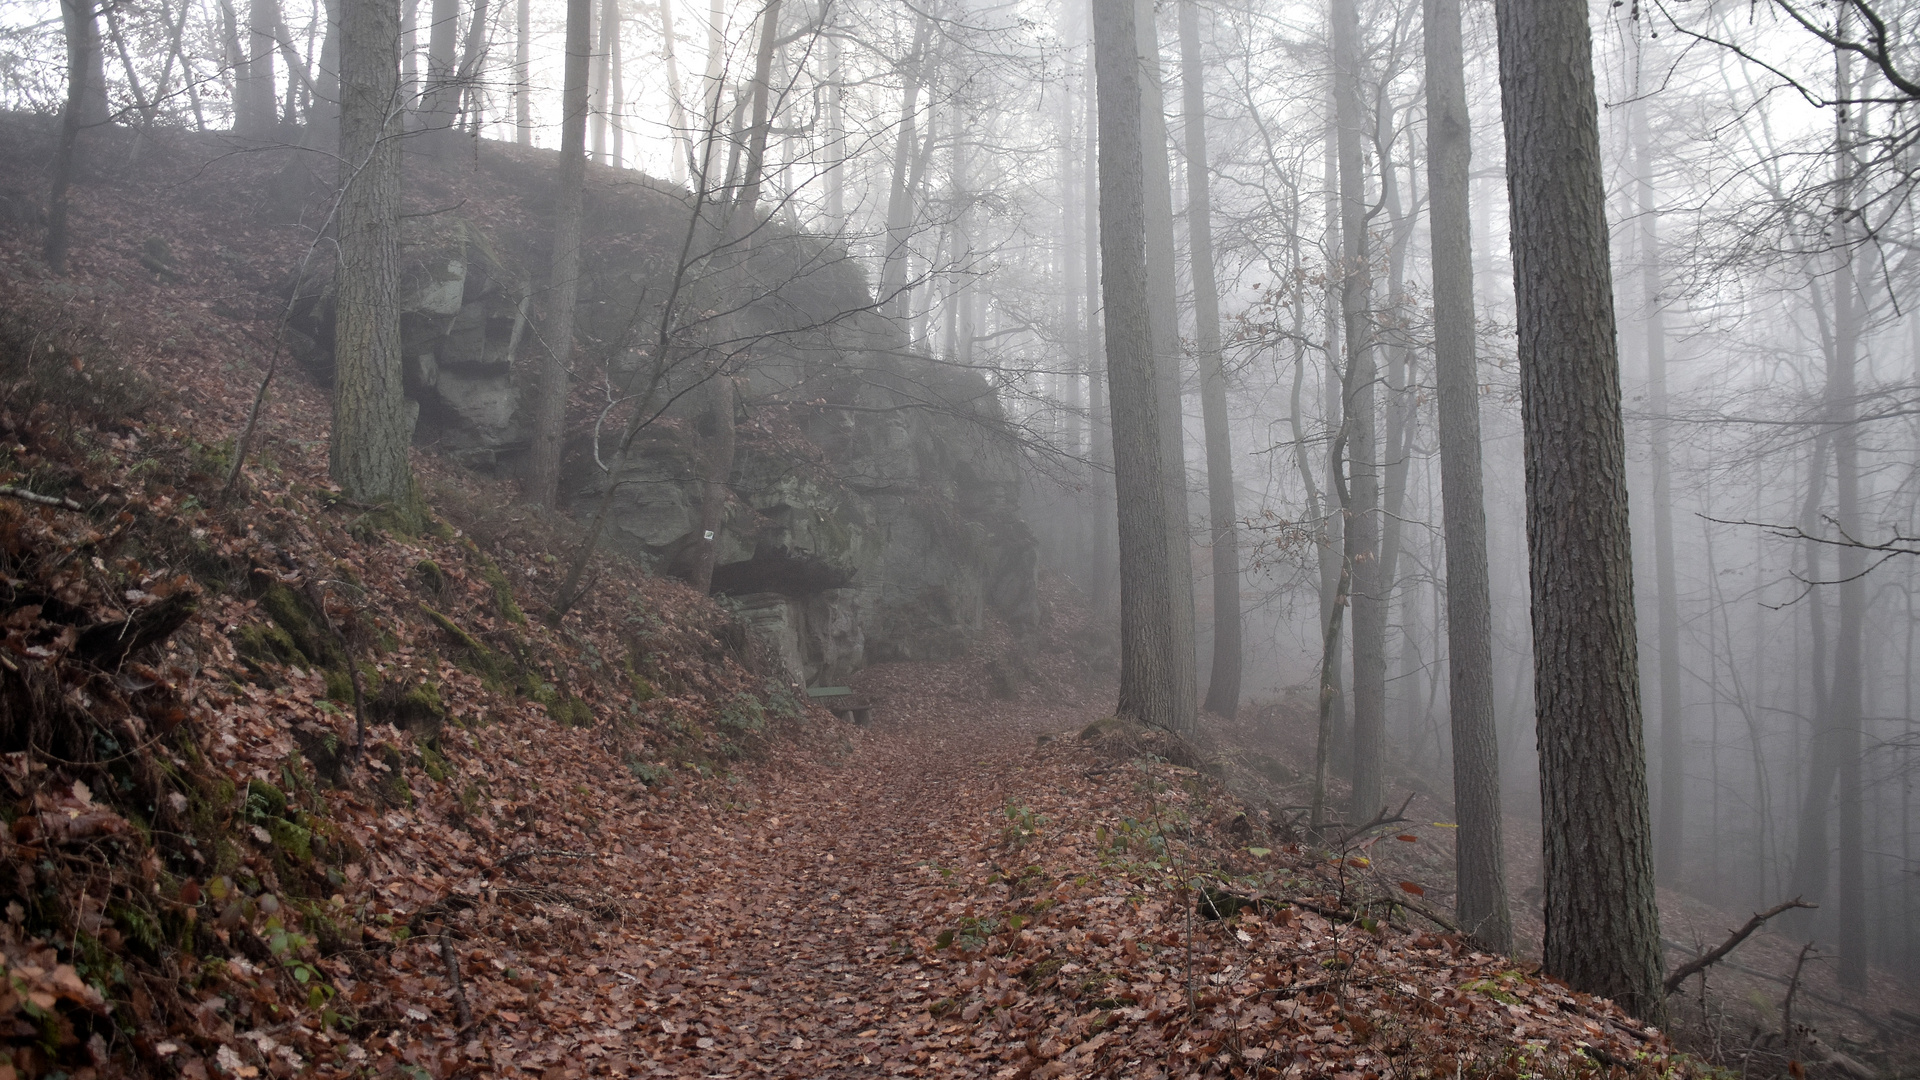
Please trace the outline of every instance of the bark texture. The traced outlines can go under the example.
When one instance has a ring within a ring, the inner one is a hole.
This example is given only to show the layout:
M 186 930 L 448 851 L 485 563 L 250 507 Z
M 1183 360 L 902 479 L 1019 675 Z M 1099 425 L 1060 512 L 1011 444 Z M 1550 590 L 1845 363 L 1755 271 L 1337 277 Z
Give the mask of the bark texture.
M 1177 640 L 1173 580 L 1186 572 L 1169 551 L 1170 517 L 1148 298 L 1147 235 L 1147 189 L 1143 172 L 1141 97 L 1135 0 L 1093 0 L 1093 21 L 1099 116 L 1099 188 L 1101 261 L 1118 519 L 1121 625 L 1121 680 L 1117 713 L 1150 724 L 1179 730 L 1191 722 L 1195 702 L 1191 640 Z
M 527 495 L 534 501 L 550 508 L 559 505 L 558 485 L 573 346 L 573 328 L 578 290 L 588 104 L 588 69 L 591 47 L 592 0 L 568 0 L 561 145 L 558 165 L 555 231 L 550 277 L 549 330 L 538 356 Z
M 1176 669 L 1175 681 L 1185 688 L 1186 700 L 1169 724 L 1174 731 L 1191 732 L 1197 714 L 1194 591 L 1189 533 L 1189 497 L 1186 472 L 1181 379 L 1182 352 L 1179 329 L 1170 163 L 1161 60 L 1153 0 L 1136 0 L 1135 27 L 1139 96 L 1134 105 L 1141 122 L 1140 142 L 1145 200 L 1146 251 L 1149 290 L 1147 298 L 1167 510 L 1168 549 L 1171 566 L 1171 632 L 1177 654 L 1166 661 Z
M 1581 990 L 1610 997 L 1641 1019 L 1659 1023 L 1665 1014 L 1638 678 L 1618 360 L 1591 44 L 1585 0 L 1500 0 L 1496 7 L 1518 317 L 1534 646 L 1536 715 L 1543 807 L 1545 914 L 1543 969 Z
M 1482 469 L 1469 200 L 1471 127 L 1465 94 L 1460 0 L 1427 0 L 1425 7 L 1428 166 L 1433 274 L 1434 334 L 1446 565 L 1450 726 L 1453 746 L 1457 885 L 1456 916 L 1462 928 L 1491 949 L 1510 952 L 1513 936 L 1504 876 L 1498 744 L 1493 705 L 1490 602 Z
M 370 0 L 345 4 L 342 15 L 342 104 L 340 126 L 341 183 L 345 188 L 339 208 L 335 380 L 329 458 L 330 474 L 352 500 L 410 508 L 413 500 L 408 454 L 412 428 L 402 382 L 397 260 L 400 190 L 398 68 L 399 14 L 397 4 Z
M 1179 14 L 1191 277 L 1193 285 L 1196 338 L 1206 452 L 1213 603 L 1212 660 L 1205 709 L 1230 718 L 1237 712 L 1242 676 L 1242 627 L 1240 577 L 1231 437 L 1222 359 L 1220 322 L 1213 258 L 1205 108 L 1205 83 L 1196 0 L 1182 0 Z

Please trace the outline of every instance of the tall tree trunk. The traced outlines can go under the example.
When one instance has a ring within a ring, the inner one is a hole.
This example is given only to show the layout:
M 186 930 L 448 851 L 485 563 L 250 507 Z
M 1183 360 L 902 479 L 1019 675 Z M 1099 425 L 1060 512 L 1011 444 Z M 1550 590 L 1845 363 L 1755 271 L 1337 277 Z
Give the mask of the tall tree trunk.
M 1838 913 L 1839 975 L 1842 985 L 1855 989 L 1866 986 L 1867 969 L 1863 863 L 1862 720 L 1863 647 L 1867 604 L 1865 553 L 1855 545 L 1840 546 L 1836 556 L 1839 596 L 1831 700 L 1834 735 L 1831 748 L 1838 767 Z M 1834 454 L 1836 489 L 1836 529 L 1845 537 L 1862 539 L 1856 362 L 1861 314 L 1855 278 L 1853 206 L 1856 190 L 1855 140 L 1859 132 L 1857 112 L 1864 104 L 1839 105 L 1836 126 L 1836 184 L 1839 212 L 1834 218 L 1839 260 L 1834 299 L 1835 347 L 1826 385 L 1826 407 Z M 1837 99 L 1844 103 L 1854 98 L 1850 52 L 1835 50 Z M 1839 17 L 1844 34 L 1845 7 Z
M 254 0 L 250 3 L 245 44 L 248 60 L 245 78 L 252 110 L 247 119 L 246 133 L 257 136 L 269 135 L 277 125 L 274 56 L 278 46 L 275 30 L 278 21 L 277 4 L 272 0 Z
M 1331 7 L 1342 245 L 1341 296 L 1346 365 L 1343 382 L 1344 447 L 1349 472 L 1344 554 L 1351 586 L 1353 669 L 1352 714 L 1352 793 L 1348 814 L 1360 821 L 1374 816 L 1384 802 L 1385 646 L 1387 587 L 1379 572 L 1379 481 L 1375 412 L 1377 370 L 1369 314 L 1371 287 L 1368 211 L 1362 143 L 1369 123 L 1360 88 L 1360 30 L 1356 0 L 1333 0 Z
M 1456 917 L 1465 930 L 1494 951 L 1508 952 L 1513 946 L 1505 882 L 1498 744 L 1493 705 L 1490 602 L 1482 469 L 1470 208 L 1471 121 L 1465 93 L 1460 0 L 1426 0 L 1424 28 L 1435 363 L 1438 398 L 1446 572 L 1448 672 L 1456 821 Z
M 1182 0 L 1179 15 L 1187 165 L 1188 225 L 1207 467 L 1212 565 L 1214 633 L 1211 670 L 1204 708 L 1219 715 L 1232 717 L 1238 710 L 1242 670 L 1242 624 L 1232 447 L 1223 368 L 1218 300 L 1214 276 L 1205 113 L 1204 71 L 1195 0 Z
M 399 12 L 393 0 L 355 0 L 345 5 L 342 17 L 342 101 L 340 147 L 342 196 L 339 203 L 335 378 L 329 450 L 330 475 L 352 500 L 391 504 L 410 516 L 414 502 L 408 454 L 411 424 L 402 381 L 402 360 L 397 305 L 400 184 L 398 70 Z
M 907 61 L 907 82 L 903 97 L 900 128 L 896 134 L 886 217 L 886 240 L 877 299 L 884 311 L 903 320 L 906 313 L 905 292 L 912 211 L 911 204 L 913 189 L 909 176 L 912 162 L 918 159 L 919 141 L 917 135 L 919 100 L 930 64 L 927 55 L 934 20 L 923 14 L 917 21 L 914 42 Z
M 1116 479 L 1120 571 L 1121 675 L 1117 714 L 1171 730 L 1188 730 L 1195 706 L 1192 640 L 1178 637 L 1175 578 L 1191 574 L 1174 556 L 1166 471 L 1174 464 L 1165 460 L 1150 311 L 1147 245 L 1148 187 L 1143 172 L 1141 85 L 1135 0 L 1094 0 L 1092 9 L 1099 108 L 1099 187 L 1102 275 Z
M 1319 624 L 1323 647 L 1312 825 L 1317 830 L 1323 822 L 1326 773 L 1344 753 L 1347 712 L 1340 631 L 1335 619 L 1344 622 L 1349 590 L 1345 549 L 1345 517 L 1348 497 L 1340 448 L 1344 425 L 1342 415 L 1339 277 L 1334 265 L 1340 261 L 1341 239 L 1337 157 L 1337 125 L 1330 120 L 1324 133 L 1323 190 L 1325 194 L 1323 248 L 1327 262 L 1324 296 L 1322 406 L 1330 441 L 1325 461 L 1327 498 L 1317 541 L 1319 580 Z M 1328 115 L 1334 112 L 1330 93 Z
M 670 176 L 676 186 L 687 183 L 692 150 L 684 99 L 684 92 L 678 68 L 675 27 L 671 0 L 661 0 L 660 7 L 663 41 L 663 57 L 668 87 L 671 148 L 670 153 Z
M 1795 855 L 1791 870 L 1791 893 L 1815 902 L 1826 899 L 1832 861 L 1832 844 L 1829 813 L 1838 764 L 1834 749 L 1835 737 L 1830 686 L 1828 680 L 1830 649 L 1824 598 L 1819 588 L 1812 588 L 1802 600 L 1808 611 L 1810 654 L 1808 667 L 1813 675 L 1811 733 L 1804 756 L 1806 764 L 1805 788 L 1797 821 Z M 1803 536 L 1801 578 L 1809 583 L 1823 580 L 1822 545 L 1814 538 L 1821 533 L 1821 515 L 1831 438 L 1831 432 L 1816 436 L 1810 455 L 1807 485 L 1798 523 Z M 1786 925 L 1795 936 L 1812 936 L 1816 924 L 1813 911 L 1802 909 L 1786 913 Z M 1835 366 L 1830 351 L 1827 364 Z
M 565 413 L 569 390 L 580 260 L 588 103 L 588 67 L 592 49 L 591 26 L 593 0 L 568 0 L 563 91 L 562 137 L 558 166 L 555 228 L 550 280 L 549 332 L 545 335 L 547 348 L 541 352 L 534 392 L 534 411 L 527 493 L 532 501 L 551 508 L 559 505 L 558 481 L 563 447 Z
M 87 169 L 85 137 L 89 129 L 106 124 L 108 115 L 104 86 L 104 60 L 93 0 L 60 0 L 67 53 L 67 97 L 60 116 L 60 131 L 52 172 L 49 201 L 49 223 L 42 254 L 52 273 L 64 273 L 71 240 L 70 184 Z
M 1182 351 L 1178 317 L 1170 158 L 1154 0 L 1136 0 L 1135 28 L 1140 94 L 1137 110 L 1141 113 L 1150 317 L 1162 455 L 1167 508 L 1168 548 L 1172 562 L 1172 634 L 1187 651 L 1173 660 L 1188 700 L 1180 709 L 1176 731 L 1191 731 L 1197 713 L 1194 600 L 1181 383 Z
M 1673 540 L 1671 453 L 1661 246 L 1653 178 L 1653 160 L 1645 99 L 1635 105 L 1633 122 L 1643 302 L 1647 307 L 1644 328 L 1648 375 L 1648 405 L 1651 412 L 1650 442 L 1657 606 L 1657 646 L 1660 713 L 1660 779 L 1655 851 L 1657 879 L 1677 885 L 1683 858 L 1685 785 L 1680 678 L 1680 636 Z
M 614 98 L 614 68 L 620 24 L 619 0 L 601 0 L 599 7 L 597 42 L 593 54 L 590 81 L 592 146 L 594 159 L 605 166 L 614 164 L 612 125 L 619 104 Z
M 1091 485 L 1094 493 L 1091 553 L 1092 611 L 1110 623 L 1116 598 L 1117 575 L 1114 492 L 1112 474 L 1113 450 L 1104 340 L 1099 248 L 1100 224 L 1099 220 L 1097 106 L 1091 46 L 1085 68 L 1084 129 L 1086 133 L 1082 166 L 1082 203 L 1085 250 L 1083 294 L 1087 313 L 1084 344 L 1089 381 Z
M 1543 969 L 1580 990 L 1612 998 L 1633 1015 L 1658 1024 L 1665 1014 L 1638 676 L 1618 360 L 1588 13 L 1584 0 L 1499 0 L 1496 7 L 1518 317 L 1535 665 L 1535 695 L 1543 812 L 1543 873 L 1546 908 Z
M 429 132 L 440 132 L 450 128 L 457 108 L 456 50 L 459 9 L 459 0 L 431 0 L 425 87 L 420 109 L 422 128 Z
M 487 23 L 489 0 L 475 0 L 456 75 L 458 94 L 457 114 L 475 134 L 479 132 L 482 107 L 483 71 L 489 44 Z
M 530 69 L 531 65 L 531 0 L 518 0 L 516 12 L 515 93 L 515 109 L 516 143 L 522 147 L 532 146 L 531 93 Z

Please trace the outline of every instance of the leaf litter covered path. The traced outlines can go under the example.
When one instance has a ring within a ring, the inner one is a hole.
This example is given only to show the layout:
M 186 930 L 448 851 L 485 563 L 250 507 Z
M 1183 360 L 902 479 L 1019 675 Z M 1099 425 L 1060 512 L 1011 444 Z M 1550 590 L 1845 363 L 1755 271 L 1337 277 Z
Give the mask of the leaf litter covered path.
M 1014 1077 L 1604 1075 L 1687 1075 L 1662 1038 L 1604 1003 L 1524 973 L 1455 939 L 1350 916 L 1363 891 L 1350 867 L 1291 845 L 1269 850 L 1233 801 L 1190 769 L 1117 759 L 1071 738 L 1099 709 L 1090 702 L 986 702 L 978 665 L 896 664 L 868 671 L 861 682 L 878 704 L 873 728 L 836 735 L 806 751 L 790 748 L 728 785 L 682 800 L 662 798 L 601 834 L 641 870 L 619 885 L 631 899 L 618 925 L 599 928 L 591 949 L 471 944 L 463 966 L 492 975 L 467 987 L 500 996 L 471 1002 L 473 1022 L 430 1071 L 545 1075 Z M 1195 919 L 1191 897 L 1209 881 L 1299 899 L 1336 917 L 1297 908 L 1251 908 L 1228 922 Z

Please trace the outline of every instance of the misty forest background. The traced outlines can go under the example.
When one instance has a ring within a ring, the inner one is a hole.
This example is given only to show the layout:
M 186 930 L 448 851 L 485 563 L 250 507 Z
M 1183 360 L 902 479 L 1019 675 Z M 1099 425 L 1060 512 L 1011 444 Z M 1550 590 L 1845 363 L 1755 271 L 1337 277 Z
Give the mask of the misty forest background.
M 1795 895 L 1823 904 L 1796 932 L 1841 946 L 1843 975 L 1868 963 L 1920 982 L 1920 855 L 1915 843 L 1916 586 L 1920 586 L 1920 313 L 1914 313 L 1915 219 L 1915 4 L 1615 3 L 1593 5 L 1591 20 L 1619 347 L 1655 854 L 1660 882 L 1730 909 L 1763 908 Z M 1450 782 L 1448 586 L 1435 369 L 1427 76 L 1419 2 L 1360 0 L 1352 71 L 1365 245 L 1343 230 L 1334 54 L 1327 3 L 1207 1 L 1154 7 L 1165 129 L 1155 133 L 1173 217 L 1181 408 L 1199 679 L 1209 709 L 1315 690 L 1341 579 L 1349 361 L 1373 363 L 1386 757 L 1445 791 Z M 986 375 L 1024 445 L 1044 560 L 1112 618 L 1120 592 L 1107 398 L 1092 31 L 1085 4 L 1016 0 L 575 1 L 591 21 L 587 157 L 720 202 L 750 182 L 759 219 L 836 240 L 874 283 L 874 304 L 917 353 Z M 100 8 L 99 95 L 82 113 L 135 128 L 232 132 L 234 152 L 292 143 L 330 154 L 316 132 L 341 84 L 322 0 L 131 0 Z M 1491 686 L 1503 807 L 1539 819 L 1519 367 L 1494 5 L 1461 5 L 1471 143 L 1470 224 L 1490 602 Z M 490 142 L 559 146 L 568 10 L 556 0 L 405 0 L 399 50 L 405 131 L 456 163 L 493 153 Z M 63 4 L 34 0 L 0 12 L 0 107 L 50 116 L 71 108 Z M 1345 689 L 1329 698 L 1329 769 L 1343 776 L 1356 768 Z M 1331 666 L 1347 688 L 1357 641 Z M 115 167 L 138 170 L 139 141 Z

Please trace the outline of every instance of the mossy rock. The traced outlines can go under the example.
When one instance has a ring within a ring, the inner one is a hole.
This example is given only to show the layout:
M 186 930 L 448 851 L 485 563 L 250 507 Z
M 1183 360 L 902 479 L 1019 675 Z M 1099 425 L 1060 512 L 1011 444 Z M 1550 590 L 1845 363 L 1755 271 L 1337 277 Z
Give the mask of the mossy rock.
M 267 781 L 255 779 L 247 782 L 246 811 L 250 820 L 259 823 L 272 819 L 286 817 L 289 803 L 287 796 L 279 787 Z
M 583 699 L 568 695 L 558 697 L 554 702 L 547 704 L 548 714 L 559 724 L 566 727 L 591 727 L 595 718 L 592 707 Z
M 368 712 L 373 719 L 413 733 L 423 739 L 436 739 L 448 715 L 437 684 L 432 682 L 404 683 L 388 682 L 368 703 Z
M 406 760 L 395 746 L 388 745 L 381 748 L 381 759 L 389 771 L 376 785 L 377 792 L 383 800 L 395 807 L 411 807 L 414 802 L 414 795 L 405 777 Z
M 425 604 L 420 604 L 421 609 L 451 641 L 458 651 L 456 661 L 464 668 L 480 676 L 488 687 L 497 691 L 511 688 L 519 682 L 521 673 L 517 664 L 487 646 L 461 627 L 448 616 Z
M 283 584 L 275 583 L 267 588 L 259 598 L 260 607 L 266 611 L 310 665 L 323 668 L 343 668 L 346 662 L 333 636 L 308 600 Z
M 433 559 L 423 559 L 415 564 L 414 575 L 429 592 L 439 595 L 445 592 L 450 583 L 450 577 Z
M 464 540 L 464 547 L 482 578 L 492 589 L 497 612 L 502 618 L 522 626 L 527 625 L 528 620 L 515 601 L 509 580 L 495 561 L 483 551 L 470 538 Z
M 289 665 L 308 663 L 290 635 L 274 623 L 248 625 L 239 628 L 230 636 L 237 655 L 252 670 L 260 673 L 260 665 L 268 664 Z

